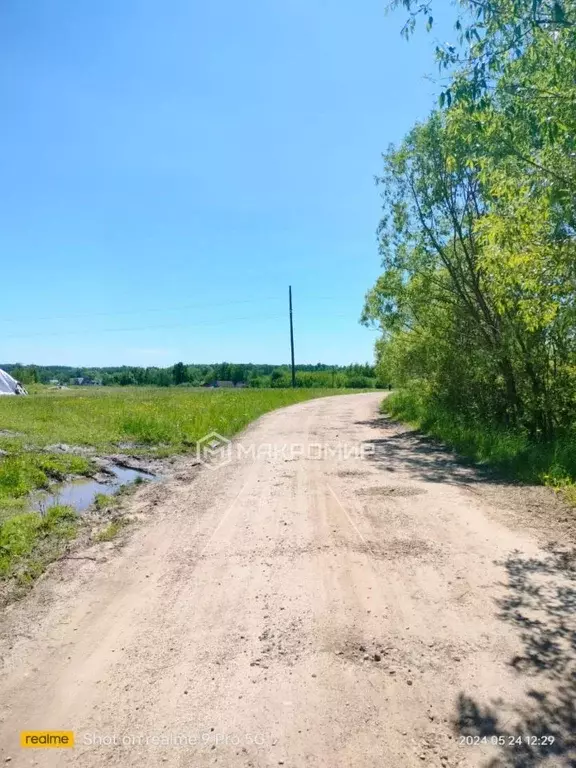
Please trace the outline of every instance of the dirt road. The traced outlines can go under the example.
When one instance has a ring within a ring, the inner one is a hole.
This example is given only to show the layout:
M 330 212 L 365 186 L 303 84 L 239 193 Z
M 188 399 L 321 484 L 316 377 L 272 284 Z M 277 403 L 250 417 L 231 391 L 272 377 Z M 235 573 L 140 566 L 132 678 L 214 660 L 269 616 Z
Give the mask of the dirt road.
M 250 766 L 394 768 L 408 766 L 575 766 L 574 608 L 576 601 L 574 561 L 565 545 L 542 549 L 545 541 L 571 523 L 557 508 L 550 523 L 553 499 L 543 491 L 504 488 L 492 483 L 425 441 L 378 416 L 379 394 L 360 394 L 311 401 L 264 416 L 232 446 L 230 464 L 199 472 L 186 461 L 168 483 L 143 490 L 135 501 L 142 523 L 131 530 L 123 547 L 99 545 L 83 555 L 96 559 L 66 560 L 54 567 L 25 600 L 13 606 L 3 623 L 0 695 L 0 741 L 3 759 L 15 766 Z M 20 749 L 17 734 L 26 729 L 74 730 L 77 744 L 73 750 Z M 554 735 L 552 747 L 542 738 Z

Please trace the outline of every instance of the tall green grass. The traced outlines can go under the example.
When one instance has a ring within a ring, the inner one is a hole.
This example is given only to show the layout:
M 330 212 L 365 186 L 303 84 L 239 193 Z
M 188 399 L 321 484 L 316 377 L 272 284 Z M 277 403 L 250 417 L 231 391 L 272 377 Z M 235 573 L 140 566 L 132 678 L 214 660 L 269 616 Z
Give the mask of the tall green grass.
M 66 543 L 76 535 L 78 517 L 73 509 L 63 506 L 56 506 L 48 509 L 45 515 L 30 512 L 15 514 L 0 525 L 0 578 L 16 577 L 24 586 L 34 580 L 43 570 L 47 563 L 59 556 L 65 547 Z
M 383 401 L 382 410 L 397 419 L 411 424 L 425 433 L 438 439 L 462 455 L 493 467 L 507 477 L 525 482 L 551 485 L 555 487 L 565 487 L 567 491 L 576 478 L 576 434 L 569 434 L 548 443 L 532 442 L 527 434 L 483 423 L 479 420 L 474 423 L 450 411 L 428 397 L 425 391 L 412 387 L 396 391 Z
M 33 490 L 40 488 L 47 488 L 51 481 L 60 481 L 71 475 L 84 475 L 89 473 L 91 469 L 90 462 L 82 457 L 71 455 L 46 454 L 33 451 L 26 451 L 20 450 L 0 460 L 0 506 L 2 498 L 7 496 L 24 497 Z
M 42 447 L 60 442 L 104 449 L 117 449 L 123 442 L 146 446 L 161 445 L 173 452 L 179 452 L 195 444 L 203 435 L 214 430 L 225 436 L 233 435 L 259 416 L 273 409 L 314 398 L 346 392 L 343 390 L 301 389 L 278 389 L 204 390 L 126 387 L 47 392 L 25 398 L 0 398 L 0 448 L 13 449 L 15 441 Z M 1 437 L 1 430 L 8 430 L 19 434 Z

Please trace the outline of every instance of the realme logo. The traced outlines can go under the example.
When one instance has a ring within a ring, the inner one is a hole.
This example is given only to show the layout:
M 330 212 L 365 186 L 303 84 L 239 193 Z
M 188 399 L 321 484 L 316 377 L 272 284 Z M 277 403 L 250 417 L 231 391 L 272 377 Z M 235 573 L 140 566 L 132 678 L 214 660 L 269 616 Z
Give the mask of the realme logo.
M 70 731 L 26 731 L 20 733 L 20 743 L 21 747 L 30 748 L 69 748 L 74 746 L 74 732 Z

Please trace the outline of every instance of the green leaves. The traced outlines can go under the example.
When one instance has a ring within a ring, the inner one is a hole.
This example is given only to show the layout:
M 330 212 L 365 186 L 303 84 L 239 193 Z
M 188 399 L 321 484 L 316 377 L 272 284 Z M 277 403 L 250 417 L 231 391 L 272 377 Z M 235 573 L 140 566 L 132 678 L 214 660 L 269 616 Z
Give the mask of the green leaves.
M 555 23 L 563 25 L 566 21 L 566 14 L 563 5 L 559 2 L 554 2 L 552 9 L 552 19 Z
M 478 413 L 499 424 L 515 424 L 542 439 L 576 422 L 576 73 L 576 0 L 462 0 L 455 26 L 459 43 L 436 48 L 439 65 L 449 72 L 449 81 L 439 94 L 439 111 L 409 133 L 400 147 L 385 154 L 382 178 L 383 217 L 379 229 L 383 274 L 367 296 L 363 320 L 379 324 L 384 335 L 376 350 L 388 376 L 402 383 L 414 378 L 449 409 L 477 418 Z M 411 17 L 404 31 L 409 37 L 422 13 L 429 29 L 433 24 L 431 5 L 401 0 Z

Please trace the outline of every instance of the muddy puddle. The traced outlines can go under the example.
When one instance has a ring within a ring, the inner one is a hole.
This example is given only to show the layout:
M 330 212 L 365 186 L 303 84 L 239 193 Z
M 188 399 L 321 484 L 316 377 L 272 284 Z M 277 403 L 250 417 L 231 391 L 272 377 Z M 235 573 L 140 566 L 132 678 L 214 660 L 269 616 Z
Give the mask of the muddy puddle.
M 79 478 L 46 491 L 41 491 L 34 494 L 31 503 L 32 508 L 41 512 L 52 506 L 59 505 L 71 506 L 78 512 L 86 511 L 92 504 L 97 494 L 103 494 L 110 495 L 115 493 L 123 486 L 139 479 L 146 480 L 156 480 L 160 478 L 145 471 L 115 466 L 108 480 L 104 482 L 89 478 Z

